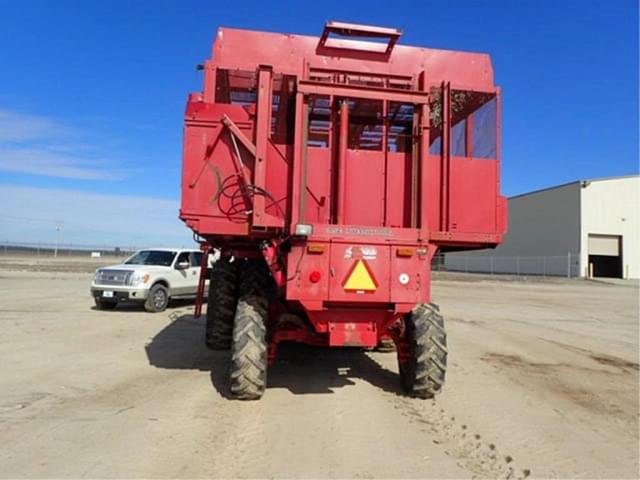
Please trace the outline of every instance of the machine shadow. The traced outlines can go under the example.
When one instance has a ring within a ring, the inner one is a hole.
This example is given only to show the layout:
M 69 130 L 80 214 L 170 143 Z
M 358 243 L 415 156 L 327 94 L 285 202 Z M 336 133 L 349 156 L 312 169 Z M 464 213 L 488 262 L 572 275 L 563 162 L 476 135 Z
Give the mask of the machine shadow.
M 397 394 L 401 393 L 397 374 L 386 369 L 373 360 L 364 350 L 355 348 L 336 349 L 322 348 L 296 344 L 282 344 L 280 349 L 276 363 L 269 368 L 267 389 L 284 388 L 295 394 L 333 393 L 334 389 L 354 385 L 356 380 L 361 380 L 385 391 Z M 176 311 L 171 317 L 172 321 L 153 337 L 145 347 L 149 363 L 157 368 L 170 369 L 185 369 L 209 371 L 212 385 L 224 398 L 229 398 L 229 389 L 228 376 L 230 360 L 229 351 L 210 351 L 203 342 L 204 317 L 195 320 L 194 315 Z

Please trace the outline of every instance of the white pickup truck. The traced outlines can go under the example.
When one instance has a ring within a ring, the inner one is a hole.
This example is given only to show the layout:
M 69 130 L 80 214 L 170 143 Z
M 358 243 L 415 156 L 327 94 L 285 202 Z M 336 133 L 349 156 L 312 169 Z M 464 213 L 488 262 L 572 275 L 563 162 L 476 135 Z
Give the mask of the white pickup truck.
M 195 297 L 201 269 L 202 254 L 199 250 L 183 249 L 163 249 L 147 249 L 138 251 L 121 264 L 101 268 L 96 271 L 90 290 L 97 309 L 112 310 L 121 302 L 141 301 L 148 312 L 160 312 L 166 309 L 170 299 L 174 299 Z

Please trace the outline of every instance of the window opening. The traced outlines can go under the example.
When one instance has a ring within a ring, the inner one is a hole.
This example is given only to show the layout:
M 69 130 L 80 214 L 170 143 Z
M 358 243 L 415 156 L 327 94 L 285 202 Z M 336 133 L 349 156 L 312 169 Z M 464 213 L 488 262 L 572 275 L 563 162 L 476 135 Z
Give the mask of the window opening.
M 383 118 L 382 111 L 382 101 L 359 100 L 349 100 L 349 118 L 348 149 L 382 151 Z
M 407 104 L 394 102 L 390 102 L 388 112 L 388 140 L 387 147 L 389 152 L 400 153 L 410 153 L 412 150 L 412 138 L 413 122 L 415 107 L 413 104 Z
M 331 125 L 331 111 L 330 98 L 327 96 L 310 96 L 308 100 L 308 132 L 307 145 L 311 147 L 329 148 L 329 141 Z

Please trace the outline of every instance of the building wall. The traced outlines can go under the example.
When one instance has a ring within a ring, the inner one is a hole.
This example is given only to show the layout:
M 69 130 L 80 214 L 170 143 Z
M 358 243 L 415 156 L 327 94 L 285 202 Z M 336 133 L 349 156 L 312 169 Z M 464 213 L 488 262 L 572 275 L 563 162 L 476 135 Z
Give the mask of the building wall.
M 580 252 L 580 182 L 570 184 L 514 197 L 509 200 L 509 224 L 505 242 L 494 250 L 494 255 L 547 256 L 557 256 Z
M 480 271 L 490 271 L 494 272 L 566 275 L 568 271 L 572 276 L 579 275 L 579 258 L 581 233 L 580 224 L 580 212 L 581 190 L 580 181 L 565 185 L 515 197 L 509 198 L 509 220 L 508 231 L 503 244 L 492 250 L 450 253 L 445 255 L 445 267 L 457 270 Z
M 588 266 L 588 234 L 622 235 L 623 275 L 633 278 L 640 278 L 640 226 L 639 221 L 640 199 L 640 176 L 629 177 L 606 179 L 583 182 L 581 190 L 581 230 L 580 243 L 582 248 L 580 262 L 582 275 L 586 274 Z

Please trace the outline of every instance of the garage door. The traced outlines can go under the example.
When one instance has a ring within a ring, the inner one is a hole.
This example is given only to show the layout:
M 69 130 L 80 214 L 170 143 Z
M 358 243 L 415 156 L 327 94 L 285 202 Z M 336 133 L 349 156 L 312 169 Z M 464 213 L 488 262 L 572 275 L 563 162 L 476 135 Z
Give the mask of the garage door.
M 588 254 L 591 255 L 616 256 L 620 256 L 620 236 L 614 235 L 609 235 L 589 234 L 588 239 Z

